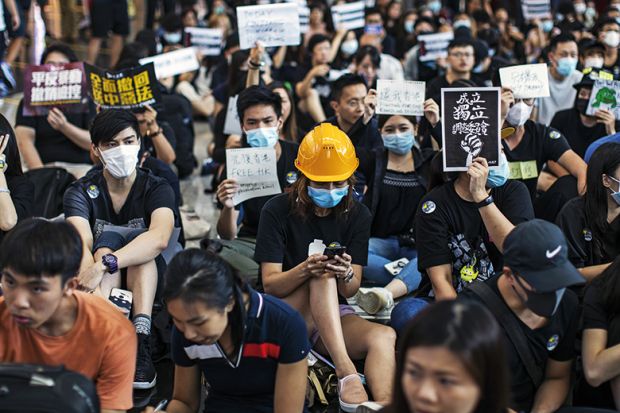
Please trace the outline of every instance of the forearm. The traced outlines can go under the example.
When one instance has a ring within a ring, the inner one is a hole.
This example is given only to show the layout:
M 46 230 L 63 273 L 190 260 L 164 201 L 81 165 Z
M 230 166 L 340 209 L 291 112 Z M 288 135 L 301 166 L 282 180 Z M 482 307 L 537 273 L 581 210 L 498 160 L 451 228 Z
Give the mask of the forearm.
M 260 70 L 251 68 L 249 68 L 247 72 L 246 85 L 245 87 L 247 88 L 251 86 L 257 86 L 259 85 L 260 75 Z
M 340 295 L 344 296 L 345 298 L 349 298 L 355 295 L 359 289 L 361 282 L 361 270 L 359 271 L 354 270 L 355 274 L 349 283 L 345 283 L 343 280 L 338 280 L 337 284 L 337 288 Z
M 266 293 L 281 298 L 283 298 L 289 295 L 309 279 L 311 275 L 304 270 L 305 262 L 303 262 L 295 267 L 285 272 L 273 273 L 263 277 L 263 285 Z
M 170 143 L 162 133 L 159 134 L 152 136 L 151 140 L 157 154 L 157 158 L 164 162 L 168 164 L 172 164 L 176 158 L 175 152 Z
M 114 254 L 117 258 L 119 268 L 126 268 L 131 266 L 140 265 L 155 259 L 167 246 L 170 238 L 170 234 L 162 230 L 149 230 L 134 239 L 124 247 L 114 252 Z
M 449 300 L 456 299 L 457 295 L 456 291 L 452 285 L 447 282 L 442 281 L 440 282 L 432 282 L 432 286 L 434 293 L 436 301 L 443 300 Z
M 507 219 L 494 203 L 478 209 L 486 229 L 489 235 L 491 240 L 501 253 L 503 251 L 503 243 L 507 235 L 514 229 L 514 225 Z
M 615 345 L 600 352 L 591 358 L 584 354 L 584 370 L 588 383 L 592 386 L 597 387 L 606 382 L 620 376 L 620 345 Z
M 611 263 L 605 263 L 607 264 L 602 264 L 591 266 L 580 268 L 578 270 L 585 279 L 589 282 L 601 274 L 604 270 L 608 268 Z
M 18 219 L 16 210 L 11 197 L 10 193 L 6 192 L 0 192 L 0 230 L 5 231 L 5 232 L 11 230 L 16 224 Z M 4 172 L 0 170 L 0 189 L 8 189 L 8 186 Z
M 347 32 L 345 31 L 338 31 L 332 42 L 332 43 L 329 56 L 329 63 L 333 62 L 333 61 L 336 57 L 340 48 L 340 46 L 344 37 Z
M 568 394 L 570 383 L 569 377 L 565 377 L 563 378 L 547 378 L 539 388 L 536 394 L 534 404 L 532 409 L 532 413 L 550 413 L 554 412 L 562 406 Z
M 8 9 L 12 16 L 14 16 L 18 15 L 18 13 L 15 1 L 13 0 L 5 0 L 5 3 Z
M 220 238 L 227 240 L 232 240 L 236 237 L 238 228 L 237 227 L 237 220 L 238 214 L 234 208 L 229 208 L 225 206 L 221 211 L 219 218 L 217 222 L 217 232 Z
M 314 75 L 312 71 L 311 70 L 301 82 L 297 84 L 296 89 L 297 93 L 300 98 L 306 98 L 311 88 L 311 84 L 314 77 Z
M 27 140 L 29 141 L 22 141 L 19 147 L 20 153 L 23 158 L 26 165 L 28 169 L 34 169 L 41 168 L 44 166 L 42 161 L 33 141 Z
M 91 144 L 91 140 L 89 131 L 80 128 L 66 121 L 65 127 L 61 128 L 60 132 L 76 145 L 82 149 L 86 150 L 90 150 Z
M 168 405 L 165 411 L 168 413 L 196 413 L 196 411 L 194 410 L 189 406 L 183 402 L 175 399 L 173 399 Z
M 272 59 L 272 67 L 276 69 L 280 69 L 281 68 L 286 56 L 287 46 L 280 46 L 274 55 Z

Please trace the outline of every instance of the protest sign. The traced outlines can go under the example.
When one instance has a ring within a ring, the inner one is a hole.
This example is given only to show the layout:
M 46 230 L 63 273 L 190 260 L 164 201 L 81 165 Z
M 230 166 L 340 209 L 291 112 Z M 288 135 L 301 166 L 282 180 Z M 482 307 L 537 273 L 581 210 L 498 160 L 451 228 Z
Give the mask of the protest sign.
M 594 83 L 586 112 L 586 114 L 592 116 L 599 110 L 608 110 L 614 113 L 615 118 L 620 119 L 620 81 L 597 79 Z
M 230 96 L 228 103 L 225 119 L 224 130 L 224 134 L 231 135 L 242 135 L 242 130 L 240 122 L 238 115 L 237 107 L 237 103 L 238 95 Z
M 551 17 L 551 8 L 549 0 L 522 0 L 522 6 L 523 16 L 526 20 L 533 19 L 542 19 Z
M 515 66 L 500 68 L 499 71 L 502 86 L 510 88 L 513 92 L 515 99 L 525 99 L 543 97 L 550 97 L 547 65 L 543 63 L 540 64 L 532 64 Z
M 307 6 L 303 5 L 298 5 L 298 9 L 300 28 L 300 32 L 303 34 L 307 33 L 309 29 L 310 11 L 310 10 Z
M 437 33 L 417 36 L 419 47 L 419 58 L 420 62 L 433 61 L 439 58 L 447 57 L 448 54 L 447 49 L 449 44 L 454 38 L 454 34 L 451 32 Z
M 300 45 L 300 30 L 298 6 L 294 3 L 283 3 L 258 6 L 249 6 L 237 7 L 237 16 L 240 46 L 241 49 L 251 49 L 259 40 L 266 47 L 280 46 L 285 45 Z
M 189 47 L 141 59 L 139 61 L 140 65 L 145 65 L 149 63 L 153 63 L 155 68 L 155 72 L 157 79 L 160 79 L 174 76 L 183 73 L 197 70 L 200 66 L 196 56 L 196 51 L 194 47 Z
M 236 194 L 233 197 L 233 202 L 235 206 L 248 199 L 281 193 L 281 189 L 278 181 L 276 153 L 274 148 L 239 148 L 239 149 L 226 149 L 226 158 L 227 178 L 235 178 L 240 187 Z
M 185 43 L 186 46 L 194 46 L 203 56 L 219 56 L 222 50 L 222 46 L 224 42 L 222 29 L 216 28 L 188 27 L 184 29 L 186 38 Z
M 153 64 L 149 64 L 133 68 L 125 69 L 118 71 L 106 71 L 90 65 L 84 64 L 85 71 L 89 87 L 89 92 L 93 101 L 104 109 L 132 109 L 154 104 L 161 101 L 161 92 L 158 87 Z
M 441 88 L 442 119 L 443 167 L 444 171 L 466 171 L 473 160 L 478 157 L 485 157 L 490 168 L 496 168 L 499 164 L 500 147 L 501 105 L 501 89 L 493 87 L 485 88 Z
M 339 28 L 341 27 L 347 30 L 352 30 L 364 27 L 365 25 L 365 1 L 359 1 L 357 2 L 332 6 L 331 9 L 334 26 Z
M 378 98 L 376 112 L 378 114 L 400 115 L 411 116 L 421 116 L 424 114 L 425 86 L 425 82 L 417 81 L 409 81 L 389 80 L 379 79 L 377 82 L 377 92 Z
M 87 85 L 82 62 L 75 62 L 58 65 L 53 65 L 27 66 L 24 75 L 24 93 L 23 116 L 37 116 L 46 115 L 52 107 L 60 108 L 66 113 L 82 113 L 88 111 Z

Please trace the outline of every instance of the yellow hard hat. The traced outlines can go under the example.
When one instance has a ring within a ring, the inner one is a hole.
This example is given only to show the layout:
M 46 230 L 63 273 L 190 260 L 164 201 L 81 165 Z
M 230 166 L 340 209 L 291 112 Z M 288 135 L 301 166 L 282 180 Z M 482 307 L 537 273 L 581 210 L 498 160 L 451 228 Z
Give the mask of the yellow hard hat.
M 329 123 L 323 123 L 317 126 L 304 137 L 300 145 L 295 163 L 296 167 L 309 179 L 318 182 L 334 182 L 346 180 L 354 173 L 359 164 L 359 160 L 356 156 L 355 149 L 349 137 L 337 127 Z

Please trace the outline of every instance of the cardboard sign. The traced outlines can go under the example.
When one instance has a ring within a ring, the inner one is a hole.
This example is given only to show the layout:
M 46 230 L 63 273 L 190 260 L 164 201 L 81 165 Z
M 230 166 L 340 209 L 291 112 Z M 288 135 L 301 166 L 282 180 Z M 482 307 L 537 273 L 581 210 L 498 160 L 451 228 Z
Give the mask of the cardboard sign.
M 161 101 L 161 92 L 158 87 L 153 64 L 149 64 L 119 71 L 106 71 L 90 65 L 84 64 L 91 97 L 96 104 L 100 105 L 102 109 L 132 109 L 154 104 Z
M 240 120 L 238 116 L 237 105 L 238 94 L 229 98 L 225 120 L 224 129 L 224 134 L 231 135 L 242 135 L 242 130 Z
M 613 112 L 617 120 L 620 118 L 620 81 L 597 79 L 594 83 L 586 112 L 587 115 L 593 116 L 596 111 L 604 109 Z
M 418 54 L 420 62 L 434 61 L 438 58 L 443 58 L 447 57 L 448 53 L 447 49 L 449 44 L 454 38 L 454 35 L 451 31 L 446 33 L 437 33 L 418 36 L 419 50 Z
M 293 3 L 282 3 L 269 5 L 237 7 L 237 16 L 240 45 L 241 50 L 253 48 L 257 41 L 261 41 L 265 47 L 270 47 L 288 45 L 300 45 L 300 30 L 298 6 Z
M 549 0 L 522 0 L 522 6 L 523 16 L 526 20 L 533 19 L 543 19 L 551 17 L 551 8 Z
M 139 61 L 140 65 L 145 65 L 149 63 L 153 63 L 155 68 L 155 72 L 157 79 L 160 79 L 174 76 L 179 74 L 198 70 L 200 66 L 196 56 L 196 51 L 194 47 L 189 47 L 154 56 L 141 59 Z
M 360 2 L 350 3 L 333 6 L 331 8 L 333 22 L 335 27 L 342 27 L 347 30 L 352 30 L 364 27 L 365 25 L 365 1 L 358 1 Z
M 499 164 L 500 149 L 501 105 L 501 88 L 490 87 L 486 88 L 441 88 L 442 119 L 443 167 L 444 171 L 466 171 L 473 160 L 478 157 L 485 157 L 490 168 L 497 168 Z
M 281 191 L 277 173 L 277 166 L 276 153 L 274 148 L 240 148 L 238 149 L 226 149 L 226 158 L 227 178 L 235 178 L 240 187 L 238 191 L 233 197 L 233 202 L 235 206 L 248 199 L 264 196 L 279 194 Z
M 88 111 L 87 83 L 82 62 L 76 62 L 59 65 L 44 65 L 38 66 L 28 65 L 24 73 L 24 93 L 23 116 L 38 116 L 47 115 L 52 107 L 60 108 L 66 113 L 83 113 Z
M 525 99 L 542 97 L 546 97 L 550 96 L 548 76 L 548 69 L 546 64 L 542 63 L 499 68 L 499 72 L 502 86 L 511 88 L 516 99 Z
M 377 89 L 378 99 L 376 113 L 381 114 L 415 116 L 423 116 L 424 112 L 423 108 L 425 97 L 425 82 L 417 81 L 409 81 L 387 80 L 379 79 L 377 82 Z
M 216 28 L 187 27 L 184 29 L 186 38 L 186 45 L 195 47 L 203 56 L 219 56 L 222 50 L 222 46 L 224 42 L 222 29 Z

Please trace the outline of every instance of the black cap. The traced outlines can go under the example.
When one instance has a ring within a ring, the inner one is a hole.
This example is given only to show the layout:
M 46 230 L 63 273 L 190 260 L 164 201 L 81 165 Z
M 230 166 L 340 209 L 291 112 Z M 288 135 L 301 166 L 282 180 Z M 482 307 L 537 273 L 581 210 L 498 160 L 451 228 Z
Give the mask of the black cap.
M 613 80 L 613 76 L 612 74 L 601 69 L 591 68 L 585 68 L 583 71 L 583 76 L 580 82 L 572 85 L 577 91 L 582 87 L 587 87 L 592 88 L 594 84 L 595 80 L 601 79 L 604 80 Z
M 538 293 L 555 291 L 573 285 L 582 284 L 586 281 L 568 259 L 568 247 L 563 233 L 555 224 L 539 219 L 535 219 L 518 225 L 509 233 L 504 242 L 504 263 L 515 273 L 527 281 Z
M 605 52 L 605 46 L 600 42 L 596 40 L 592 39 L 583 39 L 578 43 L 578 47 L 581 54 L 581 55 L 585 55 L 588 51 L 595 49 L 600 50 L 603 55 Z

